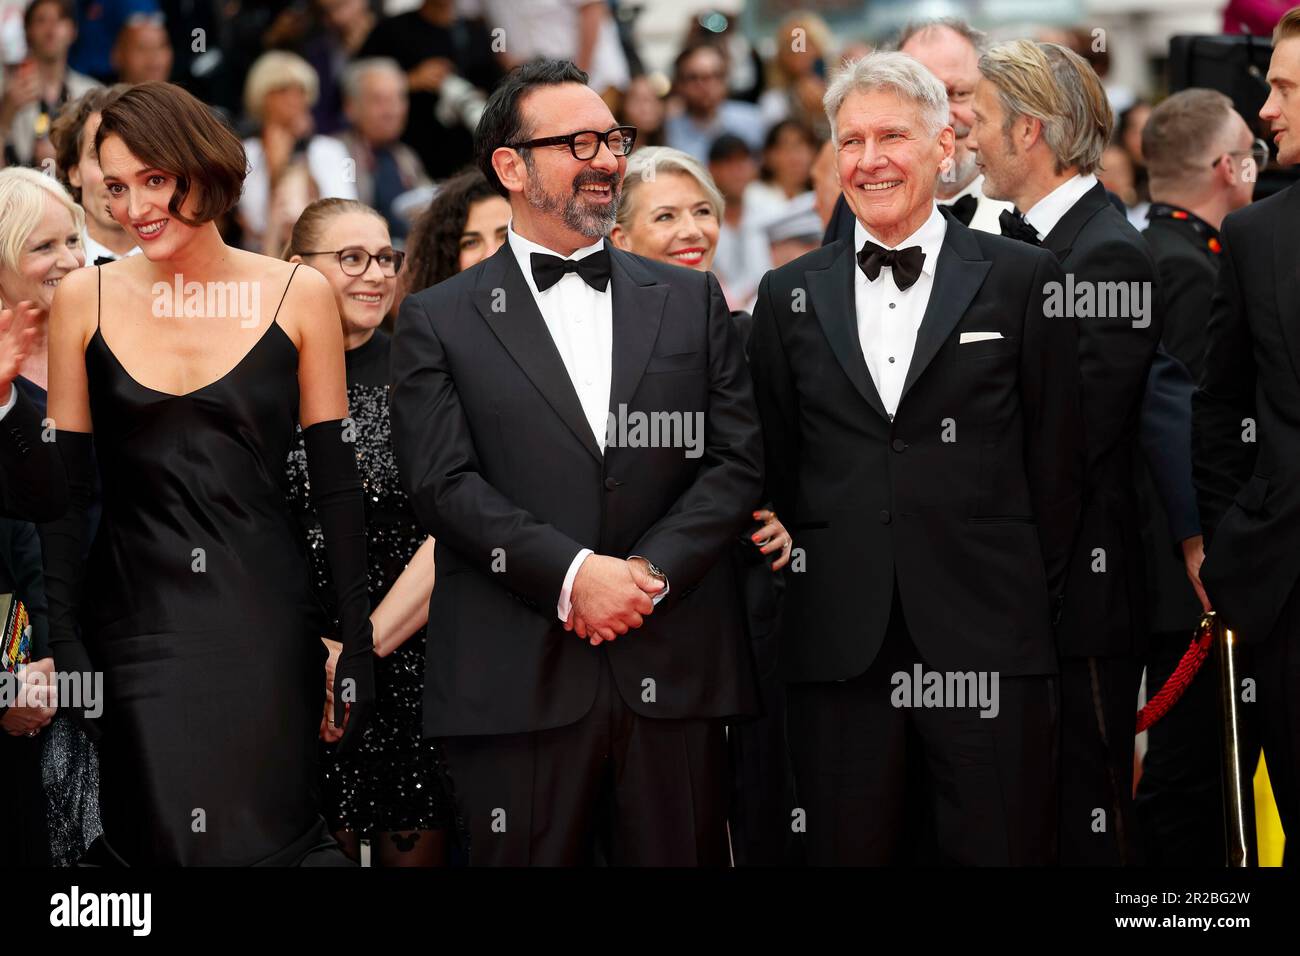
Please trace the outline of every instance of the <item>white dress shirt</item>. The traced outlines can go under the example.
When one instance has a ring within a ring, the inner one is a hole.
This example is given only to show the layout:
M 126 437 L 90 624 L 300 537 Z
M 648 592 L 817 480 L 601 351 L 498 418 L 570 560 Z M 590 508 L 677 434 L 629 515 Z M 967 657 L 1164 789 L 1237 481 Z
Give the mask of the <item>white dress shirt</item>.
M 869 280 L 855 263 L 855 304 L 859 340 L 867 367 L 891 421 L 898 407 L 914 348 L 917 334 L 930 298 L 938 256 L 946 233 L 947 221 L 935 205 L 929 217 L 918 230 L 895 246 L 887 246 L 869 233 L 859 220 L 855 225 L 855 253 L 869 240 L 886 248 L 904 248 L 919 245 L 925 254 L 921 276 L 906 290 L 900 290 L 894 280 L 892 267 L 884 266 L 875 280 Z
M 570 256 L 564 256 L 519 235 L 510 223 L 508 230 L 508 244 L 517 261 L 576 392 L 588 423 L 602 452 L 606 445 L 612 370 L 612 283 L 602 292 L 590 287 L 578 273 L 568 273 L 544 292 L 539 292 L 532 274 L 531 255 L 537 253 L 571 259 L 582 259 L 604 248 L 604 239 L 577 250 Z M 571 588 L 580 565 L 592 551 L 584 547 L 573 559 L 564 580 L 557 605 L 557 616 L 567 621 L 571 607 Z
M 126 252 L 119 255 L 96 241 L 87 231 L 83 231 L 82 240 L 86 266 L 93 266 L 98 258 L 107 257 L 116 260 L 141 253 L 141 248 L 137 245 Z
M 18 395 L 17 386 L 11 383 L 10 390 L 10 397 L 0 408 L 0 420 L 3 420 L 16 404 Z
M 1024 217 L 1037 232 L 1041 242 L 1055 227 L 1063 217 L 1098 181 L 1095 175 L 1089 173 L 1084 175 L 1077 174 L 1059 185 L 1024 213 Z
M 996 235 L 1001 235 L 1000 213 L 1005 210 L 1014 210 L 1013 203 L 991 199 L 984 194 L 982 187 L 986 178 L 981 173 L 952 198 L 936 200 L 941 205 L 950 205 L 967 195 L 974 195 L 977 200 L 976 210 L 968 227 L 974 229 Z

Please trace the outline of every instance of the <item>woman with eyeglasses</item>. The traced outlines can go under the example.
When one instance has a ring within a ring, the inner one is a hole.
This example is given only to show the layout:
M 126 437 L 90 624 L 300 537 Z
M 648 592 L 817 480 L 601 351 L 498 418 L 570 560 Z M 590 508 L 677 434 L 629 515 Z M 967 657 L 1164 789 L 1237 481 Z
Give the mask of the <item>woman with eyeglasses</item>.
M 426 617 L 435 576 L 434 539 L 422 533 L 400 485 L 390 439 L 388 408 L 388 373 L 391 338 L 379 325 L 392 307 L 404 254 L 393 249 L 386 221 L 375 210 L 355 200 L 323 199 L 309 204 L 295 225 L 284 258 L 306 263 L 323 275 L 333 291 L 342 324 L 352 436 L 364 485 L 369 594 L 376 660 L 376 713 L 355 754 L 339 756 L 334 745 L 342 733 L 332 722 L 333 667 L 342 648 L 335 635 L 321 636 L 328 653 L 325 711 L 321 721 L 323 813 L 345 853 L 359 861 L 361 838 L 369 838 L 375 866 L 434 866 L 446 863 L 447 835 L 454 814 L 442 776 L 439 749 L 421 736 Z M 305 448 L 300 440 L 287 459 L 290 498 L 304 531 L 317 592 L 332 614 L 332 589 L 318 521 L 311 506 Z

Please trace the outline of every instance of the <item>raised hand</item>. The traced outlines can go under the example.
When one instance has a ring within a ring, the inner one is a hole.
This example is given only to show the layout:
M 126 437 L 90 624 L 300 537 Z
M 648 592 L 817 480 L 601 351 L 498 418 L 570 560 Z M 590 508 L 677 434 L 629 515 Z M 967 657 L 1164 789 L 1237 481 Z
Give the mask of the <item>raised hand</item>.
M 0 405 L 9 400 L 11 383 L 18 375 L 24 362 L 31 352 L 36 337 L 36 327 L 41 310 L 29 301 L 22 301 L 14 308 L 0 310 Z

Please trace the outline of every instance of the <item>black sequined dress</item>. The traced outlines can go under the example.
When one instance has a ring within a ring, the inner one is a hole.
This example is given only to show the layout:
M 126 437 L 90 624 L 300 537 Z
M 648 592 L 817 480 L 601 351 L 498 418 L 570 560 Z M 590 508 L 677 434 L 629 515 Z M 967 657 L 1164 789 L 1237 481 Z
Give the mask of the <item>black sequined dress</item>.
M 378 710 L 356 754 L 339 760 L 334 745 L 322 744 L 323 812 L 332 830 L 348 830 L 363 835 L 378 832 L 448 828 L 453 824 L 453 805 L 448 795 L 439 747 L 422 736 L 422 695 L 425 655 L 425 628 L 421 628 L 389 656 L 376 660 Z M 359 469 L 366 491 L 368 583 L 372 609 L 379 604 L 427 537 L 420 530 L 399 481 L 391 443 L 388 406 L 389 335 L 380 329 L 364 344 L 346 353 L 349 414 L 354 423 Z M 289 498 L 306 535 L 315 589 L 333 618 L 334 593 L 320 527 L 310 506 L 304 445 L 299 431 L 298 443 L 288 456 Z

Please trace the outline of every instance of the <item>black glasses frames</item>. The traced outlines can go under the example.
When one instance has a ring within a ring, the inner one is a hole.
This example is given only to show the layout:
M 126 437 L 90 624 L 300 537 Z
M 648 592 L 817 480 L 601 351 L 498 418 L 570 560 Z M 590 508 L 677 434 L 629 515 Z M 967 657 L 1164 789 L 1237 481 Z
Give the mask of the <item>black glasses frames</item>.
M 391 277 L 396 276 L 401 269 L 405 256 L 404 251 L 386 250 L 373 254 L 359 247 L 348 247 L 338 250 L 316 251 L 305 251 L 298 254 L 302 256 L 325 255 L 335 255 L 341 269 L 345 275 L 356 277 L 364 275 L 372 260 L 377 261 L 384 276 Z
M 548 137 L 510 144 L 506 146 L 513 149 L 534 148 L 548 146 L 567 145 L 574 158 L 580 161 L 587 161 L 595 157 L 603 142 L 615 156 L 628 156 L 634 147 L 638 128 L 631 126 L 618 126 L 604 132 L 589 130 L 579 131 L 568 135 Z

